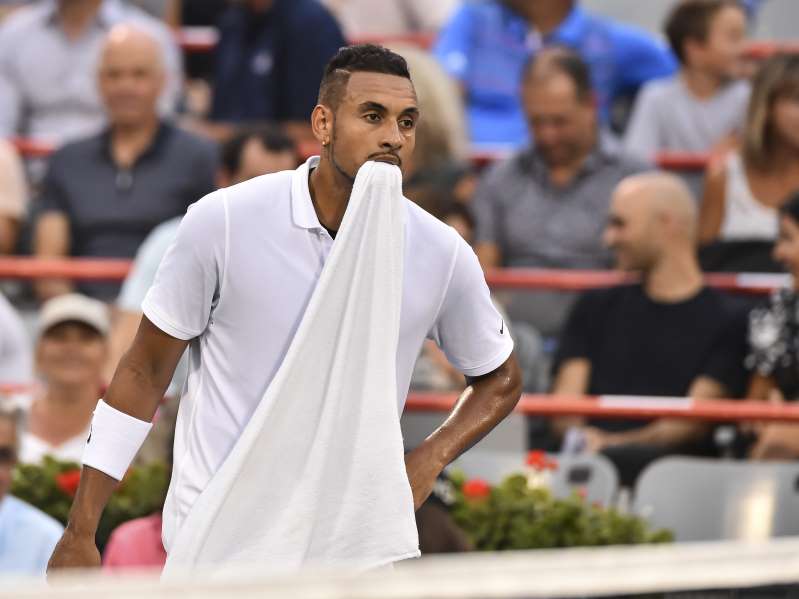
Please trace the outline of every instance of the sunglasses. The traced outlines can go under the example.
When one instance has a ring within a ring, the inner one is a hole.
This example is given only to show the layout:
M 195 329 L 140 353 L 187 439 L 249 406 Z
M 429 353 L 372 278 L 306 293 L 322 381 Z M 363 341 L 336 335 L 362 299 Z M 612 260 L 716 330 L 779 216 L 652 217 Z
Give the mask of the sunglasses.
M 15 448 L 12 446 L 0 446 L 0 465 L 11 465 L 15 463 L 17 457 Z

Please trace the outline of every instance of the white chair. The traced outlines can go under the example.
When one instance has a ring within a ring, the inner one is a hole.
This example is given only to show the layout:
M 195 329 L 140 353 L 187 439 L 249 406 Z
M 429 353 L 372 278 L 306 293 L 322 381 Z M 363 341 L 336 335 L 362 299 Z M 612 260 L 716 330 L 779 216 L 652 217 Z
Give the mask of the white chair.
M 665 527 L 674 532 L 676 541 L 734 540 L 761 540 L 773 537 L 799 535 L 799 463 L 776 463 L 717 460 L 683 457 L 667 457 L 654 462 L 641 475 L 636 486 L 633 505 L 636 513 L 645 517 L 654 527 Z

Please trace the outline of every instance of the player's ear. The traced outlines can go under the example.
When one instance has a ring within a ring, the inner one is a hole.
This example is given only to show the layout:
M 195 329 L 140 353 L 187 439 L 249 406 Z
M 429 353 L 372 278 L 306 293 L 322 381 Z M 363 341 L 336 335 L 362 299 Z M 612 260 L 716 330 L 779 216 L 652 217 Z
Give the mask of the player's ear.
M 330 108 L 321 104 L 317 104 L 314 109 L 311 116 L 311 125 L 314 136 L 322 146 L 327 146 L 332 138 L 333 122 L 333 114 Z

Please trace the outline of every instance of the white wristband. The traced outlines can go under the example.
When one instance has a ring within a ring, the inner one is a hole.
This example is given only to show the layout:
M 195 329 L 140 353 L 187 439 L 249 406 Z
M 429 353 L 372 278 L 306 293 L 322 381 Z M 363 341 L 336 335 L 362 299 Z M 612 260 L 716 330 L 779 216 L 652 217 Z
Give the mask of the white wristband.
M 100 399 L 94 411 L 90 432 L 84 452 L 82 461 L 84 466 L 89 466 L 101 471 L 117 480 L 122 480 L 127 470 L 152 427 L 152 423 L 146 422 L 133 417 L 110 406 Z

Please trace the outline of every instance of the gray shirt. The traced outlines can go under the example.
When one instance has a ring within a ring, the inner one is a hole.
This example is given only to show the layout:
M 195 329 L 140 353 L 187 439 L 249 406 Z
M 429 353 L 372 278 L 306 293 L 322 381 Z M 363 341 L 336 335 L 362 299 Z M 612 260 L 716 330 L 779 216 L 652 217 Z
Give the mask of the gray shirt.
M 61 142 L 96 133 L 102 129 L 106 119 L 97 88 L 97 66 L 105 36 L 114 24 L 129 23 L 153 34 L 162 44 L 168 84 L 161 98 L 161 114 L 173 112 L 179 96 L 182 83 L 182 64 L 180 52 L 168 28 L 162 23 L 136 8 L 128 6 L 119 0 L 103 0 L 96 18 L 77 41 L 68 39 L 59 25 L 56 0 L 42 0 L 13 12 L 0 26 L 0 137 L 19 135 Z
M 698 152 L 707 152 L 729 134 L 741 130 L 743 126 L 751 88 L 749 82 L 739 81 L 727 85 L 711 98 L 699 99 L 692 94 L 679 76 L 653 81 L 647 84 L 638 96 L 624 140 L 625 149 L 629 154 L 648 159 L 654 158 L 657 153 L 665 151 Z
M 190 204 L 214 190 L 217 161 L 217 150 L 211 142 L 163 123 L 153 143 L 129 170 L 120 169 L 111 158 L 108 132 L 66 145 L 52 156 L 38 207 L 40 211 L 56 211 L 64 213 L 70 221 L 72 255 L 77 256 L 132 258 L 151 230 L 164 221 L 183 215 Z M 84 288 L 85 292 L 104 299 L 116 297 L 119 286 L 92 285 Z
M 482 180 L 474 197 L 473 206 L 477 223 L 476 243 L 495 243 L 502 253 L 503 265 L 511 267 L 572 268 L 604 268 L 610 264 L 610 254 L 602 243 L 602 233 L 605 226 L 612 191 L 619 181 L 628 175 L 647 170 L 646 163 L 622 156 L 609 139 L 602 137 L 594 151 L 588 156 L 576 177 L 566 187 L 556 187 L 550 181 L 548 168 L 541 156 L 532 149 L 527 149 L 494 166 Z

